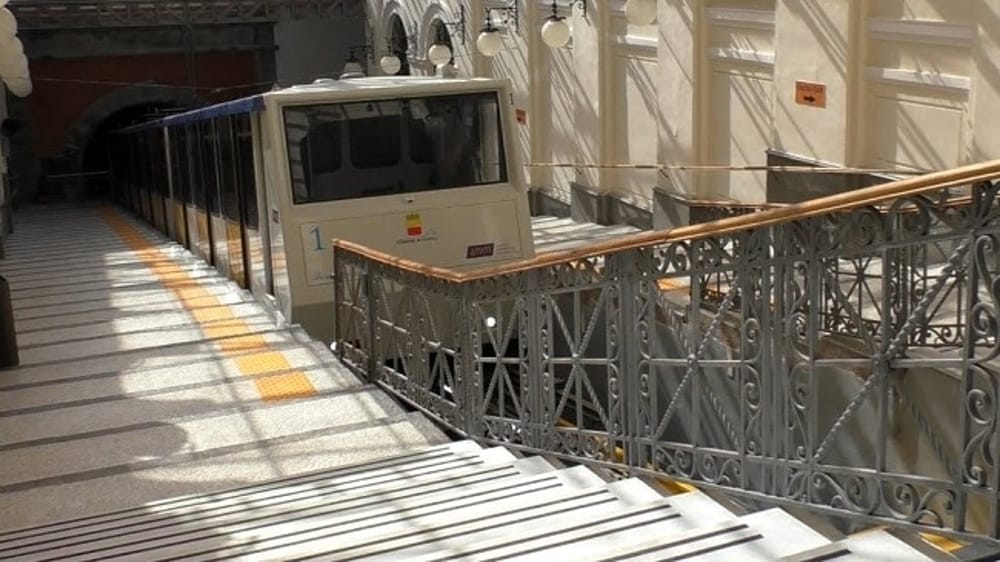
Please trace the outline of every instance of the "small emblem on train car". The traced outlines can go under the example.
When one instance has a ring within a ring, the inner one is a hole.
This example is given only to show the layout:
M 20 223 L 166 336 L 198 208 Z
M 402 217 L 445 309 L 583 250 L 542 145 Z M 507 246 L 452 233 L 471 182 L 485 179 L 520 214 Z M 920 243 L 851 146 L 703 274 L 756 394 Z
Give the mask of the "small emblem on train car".
M 467 259 L 473 259 L 477 258 L 490 257 L 494 255 L 494 243 L 489 243 L 485 244 L 472 245 L 467 247 Z
M 423 233 L 423 227 L 421 217 L 419 214 L 408 214 L 406 217 L 406 231 L 408 236 L 421 236 Z

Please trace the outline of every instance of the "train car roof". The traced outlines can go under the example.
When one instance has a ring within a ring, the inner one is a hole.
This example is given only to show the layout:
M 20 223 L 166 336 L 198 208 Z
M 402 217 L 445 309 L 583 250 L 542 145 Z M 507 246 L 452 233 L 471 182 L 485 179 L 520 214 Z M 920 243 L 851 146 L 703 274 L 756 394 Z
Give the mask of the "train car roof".
M 416 76 L 381 76 L 340 79 L 319 79 L 309 84 L 301 84 L 199 108 L 168 116 L 148 122 L 123 128 L 118 132 L 125 133 L 136 132 L 166 126 L 174 126 L 222 116 L 242 114 L 263 111 L 265 107 L 265 98 L 275 98 L 287 101 L 304 98 L 316 98 L 328 93 L 360 92 L 375 93 L 380 90 L 389 91 L 402 87 L 414 88 L 415 93 L 428 93 L 452 90 L 458 87 L 473 89 L 484 86 L 497 84 L 503 80 L 483 78 L 448 78 Z

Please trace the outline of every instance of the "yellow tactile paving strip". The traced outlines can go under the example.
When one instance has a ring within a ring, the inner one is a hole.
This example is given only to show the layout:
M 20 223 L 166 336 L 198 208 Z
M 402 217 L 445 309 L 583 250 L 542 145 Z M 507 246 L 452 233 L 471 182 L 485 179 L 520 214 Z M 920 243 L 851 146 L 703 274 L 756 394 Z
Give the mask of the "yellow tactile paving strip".
M 202 332 L 208 339 L 215 340 L 215 344 L 224 356 L 233 358 L 235 364 L 242 374 L 253 378 L 261 398 L 268 401 L 299 398 L 315 394 L 316 390 L 307 376 L 299 371 L 292 371 L 291 366 L 284 354 L 273 350 L 262 336 L 253 333 L 250 327 L 235 315 L 231 308 L 224 305 L 143 235 L 112 209 L 102 209 L 101 214 L 102 218 L 136 255 L 139 259 L 167 289 L 171 290 L 199 325 Z

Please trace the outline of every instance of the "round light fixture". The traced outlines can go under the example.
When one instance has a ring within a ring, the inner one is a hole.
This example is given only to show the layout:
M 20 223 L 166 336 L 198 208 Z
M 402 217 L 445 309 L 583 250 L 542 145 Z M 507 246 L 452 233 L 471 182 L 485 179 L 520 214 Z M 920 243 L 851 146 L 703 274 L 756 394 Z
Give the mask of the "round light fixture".
M 364 69 L 359 61 L 350 58 L 346 63 L 340 78 L 342 79 L 364 77 Z
M 402 66 L 400 59 L 394 55 L 386 55 L 380 58 L 379 66 L 385 75 L 396 75 L 401 70 Z
M 491 25 L 487 25 L 482 30 L 477 39 L 477 48 L 480 53 L 488 57 L 492 57 L 499 53 L 503 47 L 501 35 L 497 29 Z
M 12 12 L 7 8 L 0 8 L 0 32 L 12 35 L 17 33 L 18 28 L 16 19 Z
M 28 62 L 26 57 L 23 52 L 3 51 L 0 54 L 0 74 L 7 76 L 26 76 L 28 72 Z
M 443 44 L 434 44 L 429 49 L 427 53 L 427 57 L 430 62 L 436 66 L 440 66 L 449 62 L 452 57 L 452 52 L 450 48 Z
M 553 15 L 548 18 L 542 28 L 541 33 L 543 42 L 551 48 L 561 48 L 568 44 L 571 34 L 571 30 L 564 18 Z
M 24 98 L 31 94 L 33 89 L 31 80 L 28 76 L 20 77 L 10 77 L 4 76 L 2 80 L 10 92 L 17 97 Z
M 627 0 L 624 8 L 626 17 L 629 22 L 636 25 L 649 25 L 655 22 L 657 15 L 657 4 L 656 0 Z

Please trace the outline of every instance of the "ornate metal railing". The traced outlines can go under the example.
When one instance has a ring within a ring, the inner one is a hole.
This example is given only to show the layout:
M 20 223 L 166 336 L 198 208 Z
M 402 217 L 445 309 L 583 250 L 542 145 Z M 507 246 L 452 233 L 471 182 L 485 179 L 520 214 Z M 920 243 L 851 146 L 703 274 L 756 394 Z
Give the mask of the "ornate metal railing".
M 712 200 L 699 200 L 691 199 L 686 201 L 689 211 L 689 224 L 697 224 L 716 221 L 724 219 L 752 214 L 767 210 L 778 209 L 788 206 L 787 204 L 773 203 L 742 203 L 734 201 Z
M 345 364 L 462 433 L 478 440 L 722 489 L 778 504 L 791 503 L 846 517 L 979 538 L 1000 539 L 1000 441 L 998 405 L 1000 398 L 1000 201 L 1000 161 L 907 180 L 755 214 L 663 232 L 646 233 L 592 247 L 464 274 L 408 262 L 343 241 L 335 244 L 337 350 Z M 718 278 L 726 278 L 724 294 L 715 306 L 705 307 L 702 298 Z M 934 322 L 955 326 L 947 336 L 923 335 Z M 942 196 L 956 186 L 968 186 L 962 203 Z M 951 348 L 933 347 L 946 338 Z
M 686 201 L 689 211 L 689 224 L 699 224 L 713 222 L 730 218 L 748 215 L 786 206 L 782 204 L 761 203 L 751 204 L 717 200 L 696 200 L 692 199 Z M 711 279 L 711 283 L 703 282 L 701 298 L 707 306 L 717 306 L 724 300 L 733 276 L 733 272 L 724 272 L 720 274 L 708 274 L 703 281 Z M 732 251 L 724 248 L 717 249 L 724 253 Z M 709 251 L 716 250 L 712 247 Z

